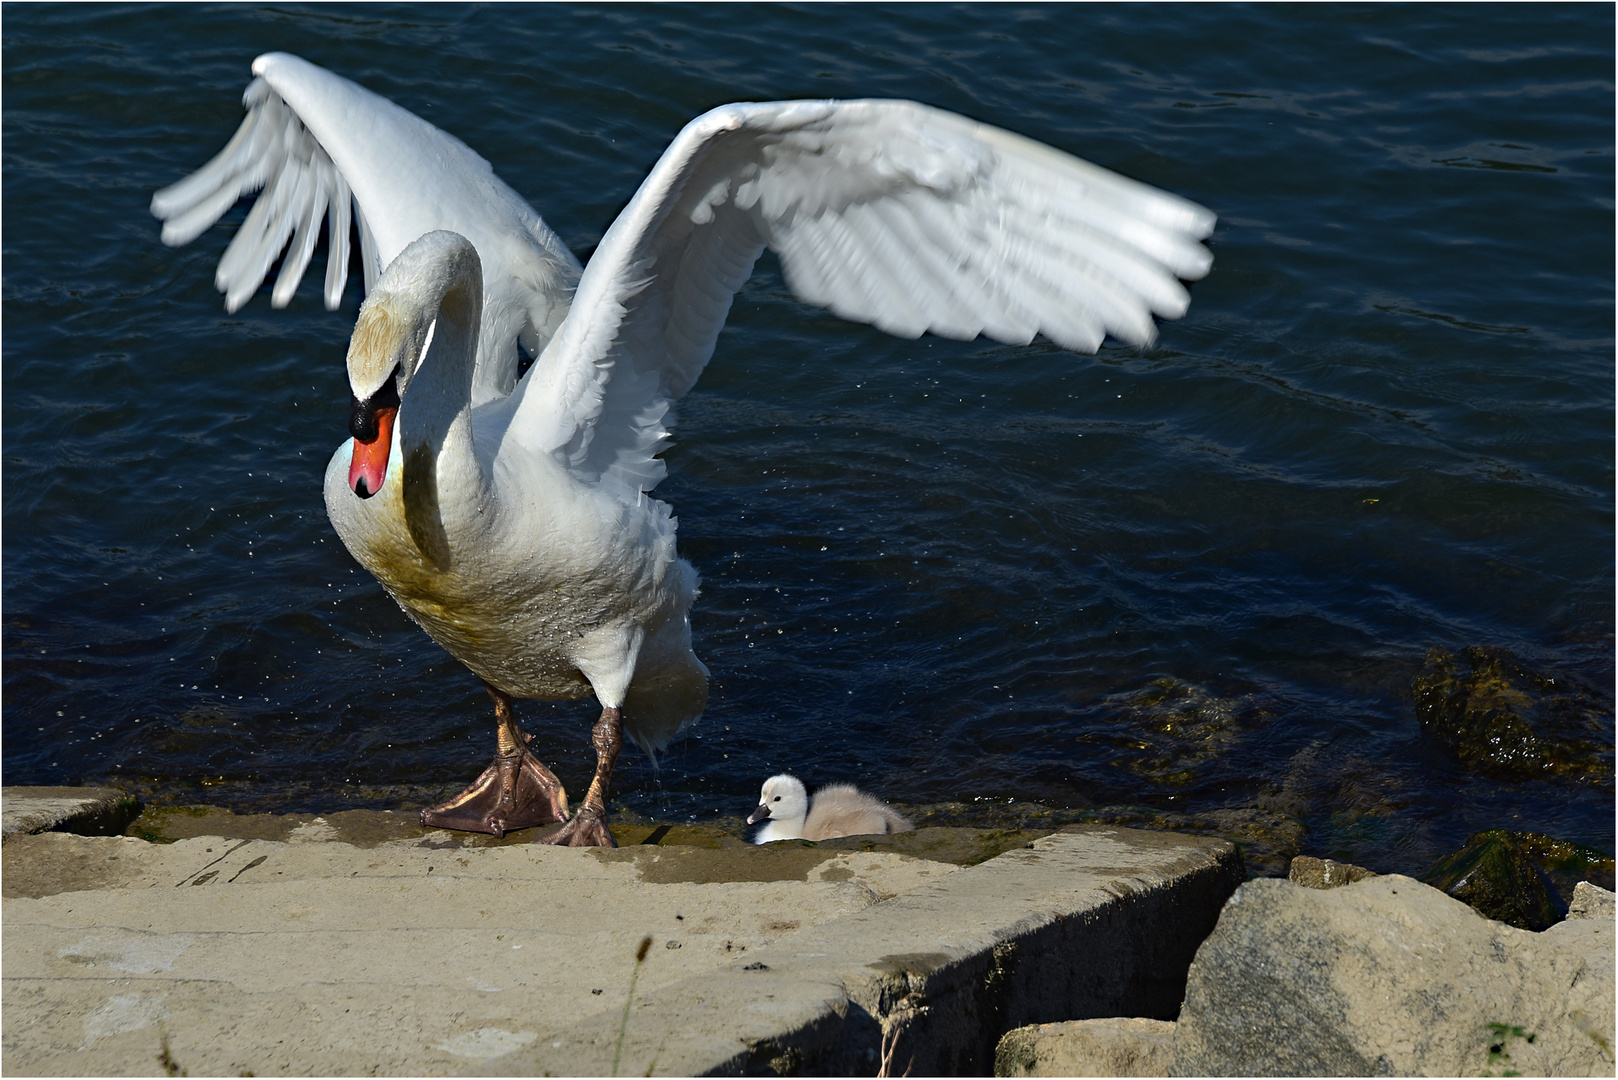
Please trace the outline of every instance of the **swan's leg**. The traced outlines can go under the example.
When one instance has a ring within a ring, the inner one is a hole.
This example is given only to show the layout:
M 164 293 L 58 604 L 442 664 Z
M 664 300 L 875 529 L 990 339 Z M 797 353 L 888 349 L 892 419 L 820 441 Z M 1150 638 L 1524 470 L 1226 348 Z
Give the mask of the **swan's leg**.
M 543 838 L 543 842 L 566 846 L 616 846 L 606 823 L 605 798 L 614 764 L 622 745 L 622 719 L 619 707 L 604 707 L 594 727 L 592 740 L 598 757 L 597 767 L 586 797 L 571 821 L 556 833 Z
M 510 831 L 569 820 L 567 795 L 558 779 L 526 747 L 531 737 L 517 727 L 509 695 L 484 684 L 495 704 L 497 720 L 497 754 L 493 762 L 468 788 L 450 800 L 421 811 L 423 826 L 490 833 L 499 837 Z

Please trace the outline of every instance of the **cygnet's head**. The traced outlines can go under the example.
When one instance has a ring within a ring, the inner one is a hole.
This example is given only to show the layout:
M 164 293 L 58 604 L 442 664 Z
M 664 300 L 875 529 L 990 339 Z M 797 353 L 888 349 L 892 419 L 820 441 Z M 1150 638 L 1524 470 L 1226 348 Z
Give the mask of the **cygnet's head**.
M 780 774 L 767 779 L 762 786 L 759 806 L 747 820 L 749 825 L 767 820 L 790 821 L 803 819 L 807 815 L 808 805 L 807 791 L 801 781 L 789 774 Z

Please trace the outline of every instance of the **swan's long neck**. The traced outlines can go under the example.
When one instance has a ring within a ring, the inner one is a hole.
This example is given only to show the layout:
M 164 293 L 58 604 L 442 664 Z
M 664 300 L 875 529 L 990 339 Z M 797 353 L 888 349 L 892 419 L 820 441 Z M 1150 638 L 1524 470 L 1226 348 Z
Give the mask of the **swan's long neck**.
M 424 559 L 437 570 L 447 569 L 451 558 L 449 535 L 461 518 L 480 512 L 489 484 L 475 451 L 471 420 L 471 400 L 483 296 L 480 260 L 471 244 L 458 234 L 435 231 L 415 241 L 389 265 L 363 307 L 350 347 L 349 370 L 357 401 L 370 399 L 391 377 L 400 391 L 397 422 L 405 525 Z

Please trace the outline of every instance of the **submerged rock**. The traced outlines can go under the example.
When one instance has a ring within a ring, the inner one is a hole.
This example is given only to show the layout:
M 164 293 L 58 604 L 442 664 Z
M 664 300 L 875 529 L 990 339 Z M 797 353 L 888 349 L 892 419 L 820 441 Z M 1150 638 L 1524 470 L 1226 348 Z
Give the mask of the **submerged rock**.
M 1408 877 L 1386 875 L 1323 891 L 1272 879 L 1250 880 L 1232 896 L 1190 969 L 1184 1004 L 1174 1034 L 1171 1075 L 1613 1075 L 1614 925 L 1609 919 L 1573 919 L 1542 933 L 1531 933 L 1485 919 L 1464 904 Z
M 1577 782 L 1610 783 L 1612 778 L 1612 707 L 1588 689 L 1565 679 L 1532 671 L 1504 649 L 1469 647 L 1457 654 L 1438 647 L 1428 651 L 1425 670 L 1411 682 L 1417 714 L 1424 732 L 1445 747 L 1467 770 L 1504 779 L 1561 779 Z
M 1492 830 L 1471 835 L 1463 848 L 1437 861 L 1420 879 L 1469 905 L 1485 916 L 1526 930 L 1541 931 L 1564 918 L 1576 883 L 1589 879 L 1610 887 L 1613 883 L 1613 857 L 1541 834 Z

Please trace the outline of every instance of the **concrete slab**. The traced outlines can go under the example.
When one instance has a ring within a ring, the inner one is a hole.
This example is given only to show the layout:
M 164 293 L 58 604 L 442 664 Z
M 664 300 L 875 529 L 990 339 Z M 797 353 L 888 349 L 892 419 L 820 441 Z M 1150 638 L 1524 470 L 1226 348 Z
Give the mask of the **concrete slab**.
M 152 1074 L 165 1036 L 172 1060 L 193 1074 L 434 1074 L 519 1047 L 539 1029 L 622 1006 L 639 940 L 652 933 L 657 947 L 638 975 L 638 988 L 653 991 L 811 925 L 868 907 L 957 867 L 895 854 L 791 849 L 738 849 L 734 880 L 715 887 L 714 849 L 650 847 L 591 853 L 531 844 L 468 850 L 386 842 L 367 849 L 326 840 L 315 823 L 300 842 L 200 837 L 162 846 L 127 837 L 93 838 L 54 833 L 20 837 L 5 847 L 3 1070 L 9 1074 Z
M 275 840 L 200 836 L 162 845 L 124 836 L 16 835 L 4 846 L 3 1071 L 9 1075 L 150 1075 L 172 1064 L 193 1074 L 439 1074 L 475 1069 L 590 1074 L 612 1071 L 693 1073 L 742 1069 L 873 1071 L 883 1032 L 909 1024 L 898 1045 L 915 1072 L 986 1071 L 997 1036 L 1010 1025 L 1087 1015 L 1173 1015 L 1191 956 L 1241 875 L 1240 859 L 1226 842 L 1099 827 L 1039 839 L 971 867 L 868 847 L 859 837 L 820 845 L 650 846 L 584 852 L 531 844 L 457 848 L 433 833 L 360 845 L 334 840 L 331 822 L 311 817 Z M 906 840 L 969 858 L 992 844 L 977 830 L 934 830 L 939 836 Z M 653 943 L 640 964 L 635 951 L 647 936 Z
M 8 841 L 15 835 L 25 835 L 51 830 L 60 830 L 92 835 L 115 835 L 121 833 L 140 811 L 136 797 L 115 789 L 92 787 L 7 787 L 0 790 L 0 843 Z
M 537 1039 L 472 1071 L 482 1075 L 728 1075 L 761 1073 L 872 1074 L 888 1051 L 890 1075 L 988 1075 L 999 1036 L 1013 1027 L 1059 1019 L 1126 1015 L 1171 1018 L 1178 1010 L 1190 961 L 1244 874 L 1240 857 L 1229 842 L 1100 826 L 1074 826 L 849 915 L 802 929 L 713 971 L 638 997 L 627 1025 L 618 1014 L 598 1014 Z

